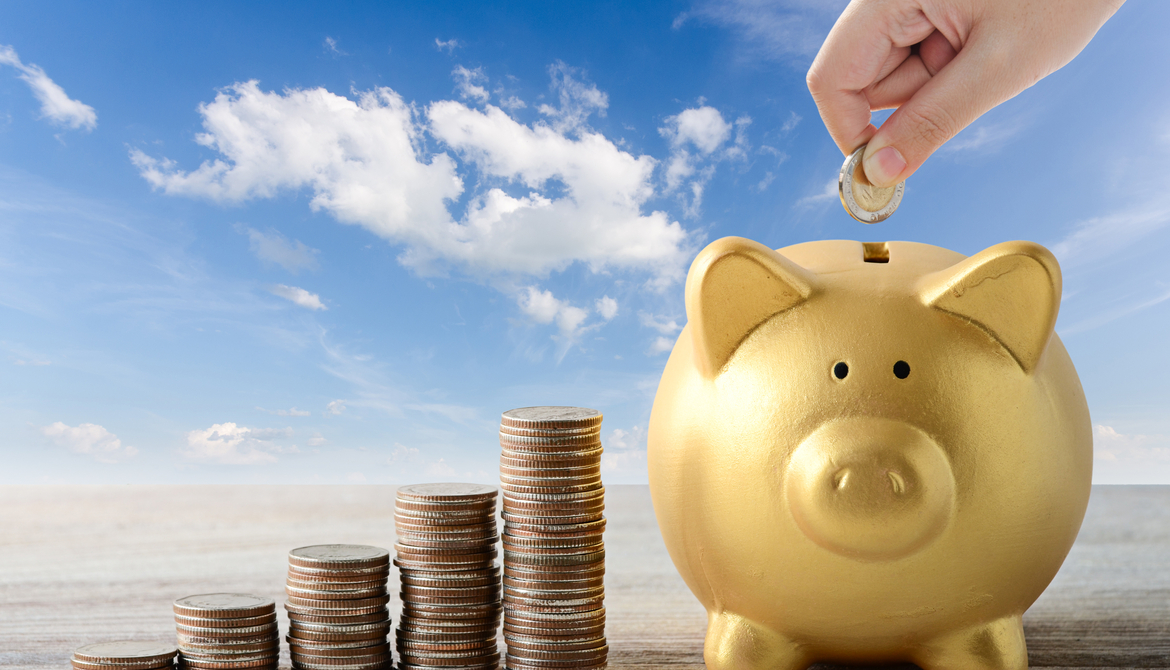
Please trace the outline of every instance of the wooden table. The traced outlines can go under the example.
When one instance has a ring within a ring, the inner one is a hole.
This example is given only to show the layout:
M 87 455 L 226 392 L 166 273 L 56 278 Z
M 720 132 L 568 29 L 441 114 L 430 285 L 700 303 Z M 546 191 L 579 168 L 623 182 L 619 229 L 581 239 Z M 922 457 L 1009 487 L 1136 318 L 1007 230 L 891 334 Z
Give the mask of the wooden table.
M 84 643 L 125 638 L 175 640 L 170 603 L 180 596 L 217 591 L 241 591 L 267 595 L 282 603 L 287 550 L 298 546 L 334 542 L 391 546 L 394 539 L 392 514 L 394 488 L 370 486 L 80 487 L 0 487 L 0 669 L 67 668 L 71 651 Z M 1055 581 L 1024 618 L 1031 665 L 1044 668 L 1170 668 L 1170 487 L 1095 487 L 1081 535 Z M 607 588 L 608 632 L 612 668 L 701 668 L 705 615 L 674 570 L 658 533 L 646 487 L 614 486 L 607 490 Z M 282 632 L 288 626 L 283 610 L 279 609 Z M 395 617 L 399 603 L 390 603 Z

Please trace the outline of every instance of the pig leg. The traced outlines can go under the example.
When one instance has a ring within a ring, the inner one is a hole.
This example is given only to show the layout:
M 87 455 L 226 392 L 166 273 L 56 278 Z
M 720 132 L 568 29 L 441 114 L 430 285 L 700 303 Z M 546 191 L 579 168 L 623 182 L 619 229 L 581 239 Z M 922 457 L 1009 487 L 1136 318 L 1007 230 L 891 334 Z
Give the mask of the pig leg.
M 945 634 L 924 644 L 915 655 L 914 661 L 925 670 L 1027 670 L 1028 661 L 1021 616 L 1013 615 L 967 629 Z
M 803 670 L 810 662 L 794 642 L 741 616 L 727 612 L 710 612 L 709 624 L 704 646 L 704 658 L 707 670 Z

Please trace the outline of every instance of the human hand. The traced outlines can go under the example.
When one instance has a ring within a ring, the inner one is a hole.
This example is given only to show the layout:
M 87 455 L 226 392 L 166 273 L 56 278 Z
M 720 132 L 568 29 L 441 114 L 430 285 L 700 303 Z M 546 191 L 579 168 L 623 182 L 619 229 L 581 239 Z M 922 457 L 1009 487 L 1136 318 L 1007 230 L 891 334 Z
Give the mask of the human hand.
M 845 155 L 868 142 L 863 163 L 867 179 L 878 187 L 890 187 L 912 175 L 934 151 L 989 109 L 1013 97 L 1072 60 L 1125 0 L 853 0 L 836 22 L 807 74 L 807 84 L 829 133 Z M 898 108 L 878 130 L 870 121 L 871 110 Z

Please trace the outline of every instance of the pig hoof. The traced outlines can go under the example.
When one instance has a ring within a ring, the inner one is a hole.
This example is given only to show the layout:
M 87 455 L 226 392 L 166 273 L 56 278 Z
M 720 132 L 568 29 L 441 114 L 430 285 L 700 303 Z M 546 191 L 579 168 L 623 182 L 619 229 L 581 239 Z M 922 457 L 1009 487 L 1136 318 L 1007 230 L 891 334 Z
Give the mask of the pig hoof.
M 1029 667 L 1021 617 L 1017 615 L 1007 617 L 979 626 L 945 635 L 924 645 L 914 660 L 923 670 L 1025 670 Z
M 704 659 L 707 670 L 803 670 L 810 662 L 791 640 L 735 614 L 723 612 L 710 614 L 708 630 L 704 646 Z

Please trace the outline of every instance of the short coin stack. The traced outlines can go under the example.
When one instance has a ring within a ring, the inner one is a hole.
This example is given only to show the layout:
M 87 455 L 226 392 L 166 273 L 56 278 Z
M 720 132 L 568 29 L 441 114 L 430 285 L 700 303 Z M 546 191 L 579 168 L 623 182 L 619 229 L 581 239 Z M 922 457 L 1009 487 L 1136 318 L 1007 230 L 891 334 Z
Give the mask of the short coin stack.
M 604 490 L 600 476 L 602 414 L 595 410 L 569 407 L 528 407 L 504 412 L 500 429 L 504 532 L 502 536 L 504 552 L 504 636 L 507 644 L 506 667 L 510 670 L 536 670 L 546 668 L 574 668 L 579 670 L 606 667 L 608 652 L 605 635 L 604 585 Z
M 363 545 L 329 544 L 303 547 L 289 551 L 285 607 L 290 618 L 288 640 L 293 668 L 308 670 L 374 670 L 391 667 L 392 659 L 387 639 L 391 624 L 387 603 L 389 599 L 386 588 L 389 571 L 389 553 L 386 549 Z
M 155 670 L 174 668 L 174 659 L 177 653 L 176 645 L 153 642 L 131 641 L 112 641 L 86 645 L 76 650 L 70 660 L 72 667 L 78 670 Z
M 273 669 L 277 667 L 279 651 L 279 637 L 274 600 L 250 594 L 230 593 L 214 593 L 190 596 L 176 600 L 173 606 L 176 624 L 180 663 L 183 668 L 214 670 Z
M 501 614 L 499 568 L 496 564 L 498 534 L 495 520 L 497 488 L 490 486 L 471 484 L 422 484 L 400 488 L 397 494 L 395 516 L 398 537 L 396 566 L 400 569 L 402 588 L 402 614 L 397 631 L 397 645 L 400 670 L 420 670 L 424 668 L 442 668 L 446 670 L 497 669 L 500 661 L 496 636 Z

